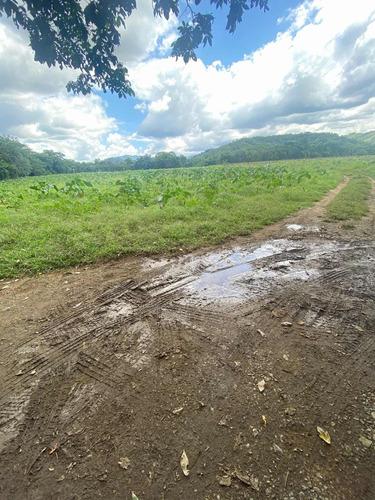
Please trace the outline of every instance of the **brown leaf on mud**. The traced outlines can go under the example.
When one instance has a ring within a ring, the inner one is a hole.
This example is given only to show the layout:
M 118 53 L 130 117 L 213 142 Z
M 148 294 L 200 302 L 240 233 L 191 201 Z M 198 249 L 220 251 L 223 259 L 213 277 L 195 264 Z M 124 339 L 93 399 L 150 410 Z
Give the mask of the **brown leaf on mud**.
M 176 415 L 180 414 L 183 410 L 185 408 L 181 407 L 179 408 L 178 408 L 172 411 L 173 414 Z
M 328 432 L 328 431 L 325 430 L 318 426 L 317 428 L 317 432 L 318 432 L 320 438 L 328 444 L 331 444 L 331 438 Z
M 356 330 L 360 332 L 364 332 L 364 329 L 357 325 L 353 325 L 353 326 Z
M 189 465 L 189 461 L 187 456 L 185 450 L 183 450 L 180 461 L 181 468 L 183 472 L 184 475 L 187 476 L 189 475 L 189 468 L 188 470 Z
M 230 487 L 231 485 L 231 477 L 229 476 L 226 476 L 218 478 L 219 482 L 220 485 L 223 486 Z
M 53 447 L 49 453 L 51 455 L 55 452 L 57 451 L 58 447 L 58 443 L 56 443 L 54 447 Z
M 251 486 L 254 490 L 259 491 L 260 489 L 259 480 L 253 476 L 249 476 L 240 472 L 236 470 L 234 474 L 241 482 L 248 486 Z
M 233 450 L 235 451 L 240 448 L 244 441 L 242 433 L 240 433 L 236 436 Z
M 263 393 L 262 392 L 264 391 L 266 383 L 264 379 L 262 379 L 262 380 L 258 382 L 257 387 L 258 385 L 259 392 Z

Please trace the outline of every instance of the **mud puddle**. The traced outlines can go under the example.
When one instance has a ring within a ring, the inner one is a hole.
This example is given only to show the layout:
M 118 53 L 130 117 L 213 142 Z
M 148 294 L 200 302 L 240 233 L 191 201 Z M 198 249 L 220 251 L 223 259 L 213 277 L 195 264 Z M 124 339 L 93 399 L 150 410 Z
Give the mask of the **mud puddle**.
M 205 255 L 180 259 L 172 265 L 168 265 L 167 261 L 160 263 L 154 263 L 148 260 L 145 266 L 150 267 L 158 266 L 166 268 L 162 276 L 155 285 L 155 295 L 179 288 L 183 293 L 188 302 L 199 300 L 208 301 L 226 300 L 241 301 L 266 294 L 288 282 L 309 280 L 319 277 L 319 262 L 322 257 L 333 260 L 338 251 L 345 249 L 342 245 L 330 242 L 313 243 L 309 242 L 298 244 L 287 239 L 278 239 L 267 241 L 258 247 L 244 248 L 236 248 L 231 252 L 212 252 Z M 158 283 L 170 283 L 167 287 L 159 288 Z

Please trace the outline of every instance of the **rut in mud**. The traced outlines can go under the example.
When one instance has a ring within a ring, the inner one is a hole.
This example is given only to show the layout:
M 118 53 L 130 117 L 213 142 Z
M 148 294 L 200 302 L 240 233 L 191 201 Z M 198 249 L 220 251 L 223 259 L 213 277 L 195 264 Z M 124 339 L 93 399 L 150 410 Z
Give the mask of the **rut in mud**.
M 1 374 L 0 438 L 2 498 L 131 498 L 132 491 L 141 499 L 233 499 L 242 498 L 369 499 L 375 496 L 374 462 L 375 420 L 374 368 L 375 356 L 375 240 L 374 236 L 375 202 L 371 199 L 371 213 L 352 230 L 342 230 L 338 224 L 326 224 L 321 217 L 325 205 L 337 193 L 337 189 L 316 206 L 247 237 L 217 249 L 176 257 L 152 259 L 131 259 L 74 272 L 9 282 L 4 290 Z M 184 449 L 189 461 L 189 476 L 184 475 L 179 462 Z M 331 446 L 318 437 L 317 425 L 330 433 Z M 264 381 L 264 392 L 259 391 L 258 382 Z

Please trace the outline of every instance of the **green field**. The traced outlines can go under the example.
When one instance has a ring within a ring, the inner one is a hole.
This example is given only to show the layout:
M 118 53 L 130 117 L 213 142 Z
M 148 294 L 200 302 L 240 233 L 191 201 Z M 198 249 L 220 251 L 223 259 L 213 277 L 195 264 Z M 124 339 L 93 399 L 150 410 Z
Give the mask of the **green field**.
M 229 237 L 247 234 L 311 204 L 337 185 L 345 175 L 354 176 L 362 175 L 375 177 L 375 157 L 354 158 L 337 158 L 272 162 L 270 166 L 259 164 L 227 165 L 198 168 L 59 175 L 32 177 L 0 182 L 0 277 L 16 276 L 118 257 L 127 254 L 151 254 L 180 249 L 190 249 L 206 244 L 220 243 Z

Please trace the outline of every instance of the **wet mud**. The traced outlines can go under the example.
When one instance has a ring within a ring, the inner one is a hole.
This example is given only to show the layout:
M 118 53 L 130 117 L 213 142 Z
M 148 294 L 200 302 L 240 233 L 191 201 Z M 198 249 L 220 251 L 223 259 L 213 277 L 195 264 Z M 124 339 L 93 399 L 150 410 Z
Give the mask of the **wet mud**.
M 140 500 L 159 499 L 375 499 L 374 457 L 375 453 L 375 275 L 374 192 L 370 213 L 351 230 L 323 220 L 324 208 L 337 190 L 312 208 L 249 236 L 216 248 L 178 256 L 136 258 L 35 278 L 0 282 L 1 304 L 0 422 L 1 498 L 60 499 L 132 498 L 132 491 Z M 320 437 L 317 427 L 330 437 L 330 445 Z

